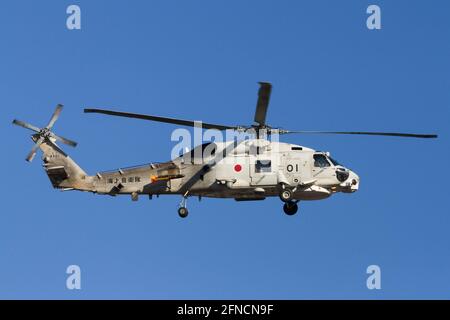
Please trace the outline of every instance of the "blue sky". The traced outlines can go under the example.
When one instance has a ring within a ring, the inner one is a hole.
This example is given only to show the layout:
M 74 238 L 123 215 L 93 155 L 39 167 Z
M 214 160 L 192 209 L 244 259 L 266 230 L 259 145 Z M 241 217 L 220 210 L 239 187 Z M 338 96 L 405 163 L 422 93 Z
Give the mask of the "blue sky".
M 450 298 L 450 250 L 448 190 L 449 124 L 450 25 L 448 1 L 141 1 L 54 1 L 2 1 L 0 5 L 0 110 L 3 141 L 0 228 L 0 298 L 141 298 L 284 298 L 288 299 L 325 298 Z M 65 149 L 88 173 L 169 158 L 174 143 L 169 140 L 173 126 L 127 119 L 105 118 L 82 114 L 83 107 L 93 106 L 230 124 L 249 124 L 253 118 L 258 81 L 271 81 L 274 86 L 268 118 L 270 124 L 296 130 L 357 130 L 423 132 L 437 132 L 440 136 L 437 141 L 377 137 L 289 136 L 282 140 L 332 152 L 333 156 L 361 176 L 361 188 L 357 194 L 335 196 L 324 201 L 301 203 L 299 215 L 287 217 L 278 198 L 254 203 L 237 203 L 232 200 L 190 199 L 190 216 L 182 221 L 177 214 L 178 196 L 132 202 L 129 197 L 109 197 L 73 192 L 62 193 L 52 189 L 39 161 L 40 156 L 30 165 L 23 160 L 32 145 L 27 132 L 9 124 L 15 117 L 44 126 L 57 103 L 66 105 L 54 131 L 79 142 L 77 149 Z M 370 32 L 366 27 L 366 7 L 374 2 L 382 9 L 382 30 Z M 82 291 L 68 291 L 65 286 L 67 265 L 78 264 L 82 271 Z M 66 30 L 66 7 L 72 3 L 82 7 L 82 31 Z M 382 269 L 382 291 L 366 289 L 366 268 L 373 263 Z

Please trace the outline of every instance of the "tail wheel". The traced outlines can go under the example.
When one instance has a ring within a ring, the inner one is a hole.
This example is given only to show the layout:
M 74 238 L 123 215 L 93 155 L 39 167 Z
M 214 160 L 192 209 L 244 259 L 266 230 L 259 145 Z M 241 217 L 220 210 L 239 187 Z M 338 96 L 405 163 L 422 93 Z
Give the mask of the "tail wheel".
M 181 207 L 178 209 L 178 213 L 181 218 L 186 218 L 188 215 L 188 209 L 185 207 Z
M 291 201 L 284 203 L 283 209 L 286 214 L 291 216 L 292 215 L 296 214 L 298 210 L 298 206 L 296 202 Z

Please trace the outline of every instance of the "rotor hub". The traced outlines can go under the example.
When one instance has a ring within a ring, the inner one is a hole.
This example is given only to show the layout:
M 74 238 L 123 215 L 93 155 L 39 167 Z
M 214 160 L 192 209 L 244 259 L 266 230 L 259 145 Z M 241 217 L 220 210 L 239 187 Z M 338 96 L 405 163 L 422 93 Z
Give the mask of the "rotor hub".
M 39 133 L 40 136 L 46 138 L 50 138 L 51 134 L 51 131 L 47 128 L 43 128 Z

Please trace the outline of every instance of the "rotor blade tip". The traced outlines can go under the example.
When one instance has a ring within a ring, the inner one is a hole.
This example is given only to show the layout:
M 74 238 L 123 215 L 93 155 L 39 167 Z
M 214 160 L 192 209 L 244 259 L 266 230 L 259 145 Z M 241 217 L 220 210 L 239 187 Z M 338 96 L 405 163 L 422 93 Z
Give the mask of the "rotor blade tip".
M 31 154 L 25 159 L 26 161 L 31 163 L 33 160 L 36 154 L 37 153 L 33 153 Z

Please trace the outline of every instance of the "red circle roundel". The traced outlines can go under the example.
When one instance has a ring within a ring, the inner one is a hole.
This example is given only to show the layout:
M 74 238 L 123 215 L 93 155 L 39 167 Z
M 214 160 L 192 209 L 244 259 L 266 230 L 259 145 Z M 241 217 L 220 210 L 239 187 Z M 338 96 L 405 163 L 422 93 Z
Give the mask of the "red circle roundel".
M 234 169 L 236 172 L 240 172 L 242 170 L 242 166 L 240 164 L 236 164 L 234 167 Z

